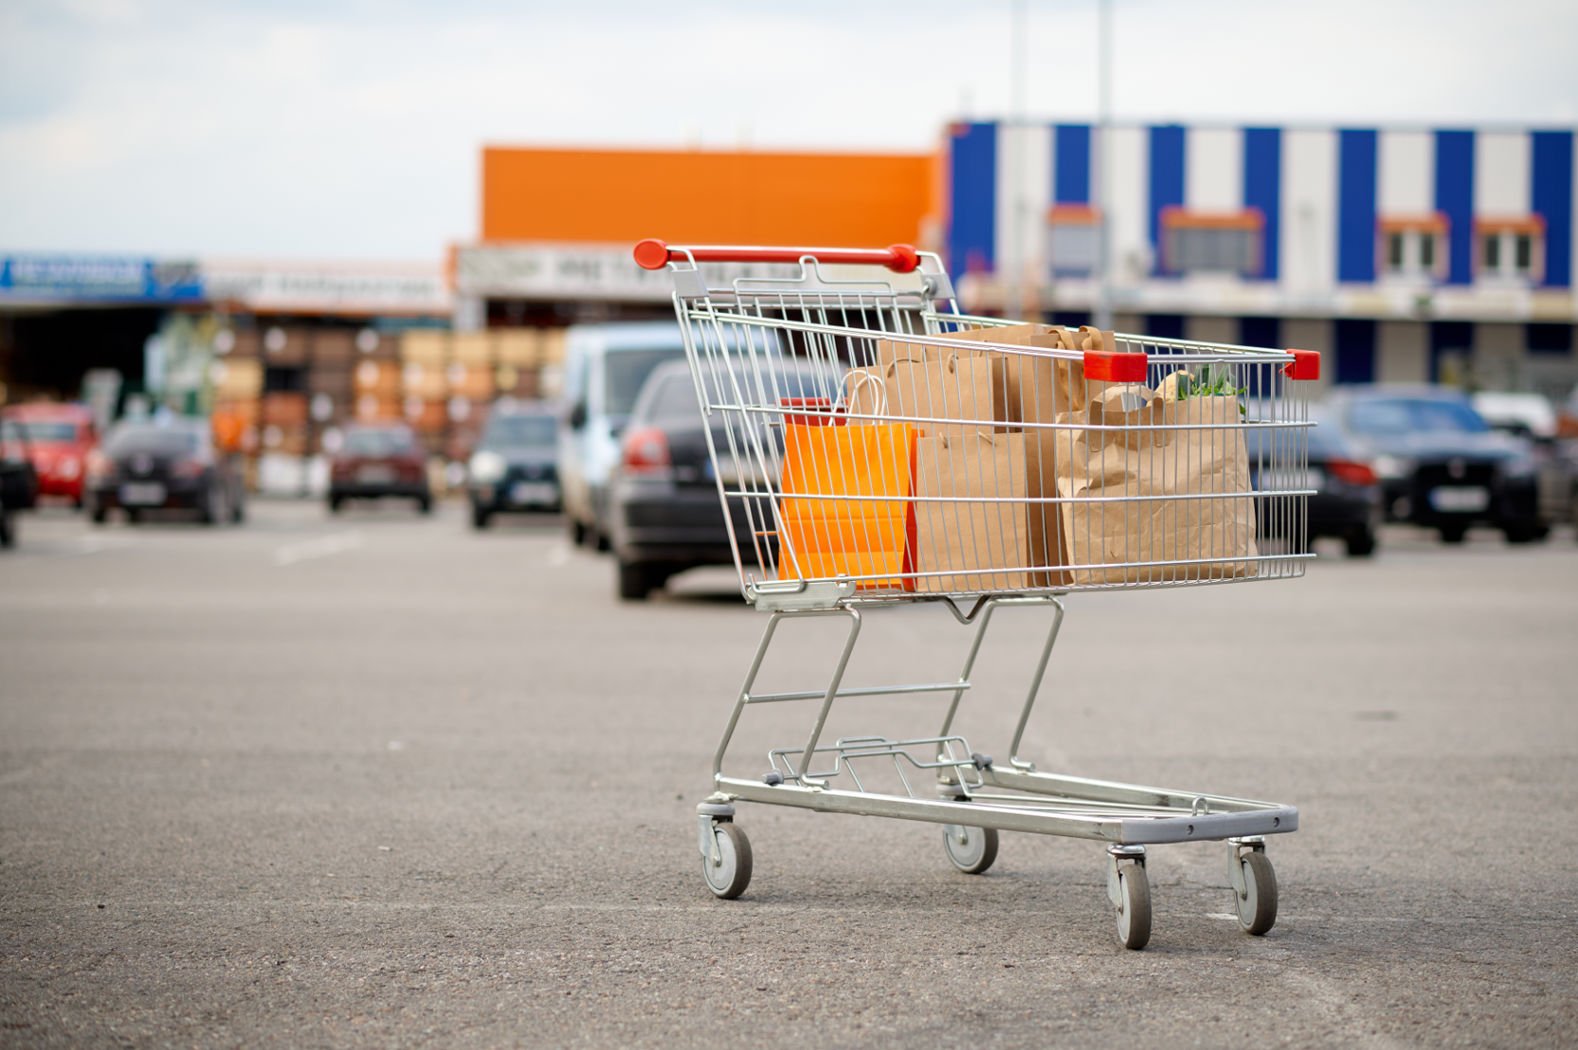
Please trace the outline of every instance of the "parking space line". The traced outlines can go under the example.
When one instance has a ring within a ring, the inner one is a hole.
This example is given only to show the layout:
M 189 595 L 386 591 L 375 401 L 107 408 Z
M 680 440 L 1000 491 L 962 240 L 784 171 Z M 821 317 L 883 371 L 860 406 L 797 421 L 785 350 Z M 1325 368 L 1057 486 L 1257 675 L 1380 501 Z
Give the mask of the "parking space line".
M 361 547 L 364 541 L 361 532 L 351 531 L 322 536 L 283 545 L 274 550 L 274 564 L 279 567 L 285 567 L 305 561 L 331 556 Z

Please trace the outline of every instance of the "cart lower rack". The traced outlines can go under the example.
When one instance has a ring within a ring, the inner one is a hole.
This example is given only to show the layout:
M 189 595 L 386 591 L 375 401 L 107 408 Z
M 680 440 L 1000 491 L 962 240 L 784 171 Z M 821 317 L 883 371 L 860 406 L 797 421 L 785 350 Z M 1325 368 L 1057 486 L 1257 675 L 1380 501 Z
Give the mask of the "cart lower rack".
M 713 759 L 713 792 L 698 807 L 698 842 L 706 886 L 721 899 L 740 896 L 753 876 L 751 845 L 734 817 L 742 801 L 942 824 L 945 854 L 959 871 L 978 875 L 992 866 L 1002 830 L 1090 839 L 1106 844 L 1108 892 L 1122 945 L 1144 948 L 1152 926 L 1146 846 L 1193 841 L 1223 841 L 1237 917 L 1245 931 L 1263 935 L 1276 922 L 1278 885 L 1265 851 L 1265 837 L 1297 830 L 1297 809 L 1277 803 L 1051 774 L 1019 753 L 1072 591 L 1148 589 L 1295 578 L 1307 562 L 1308 388 L 1320 369 L 1314 353 L 1158 339 L 967 316 L 957 311 L 950 281 L 937 256 L 904 246 L 876 250 L 672 247 L 647 240 L 635 252 L 641 266 L 668 269 L 743 595 L 770 617 Z M 953 729 L 993 618 L 1006 607 L 1051 618 L 1003 760 L 976 751 Z M 945 610 L 966 634 L 966 657 L 956 679 L 850 687 L 843 682 L 867 612 L 916 602 Z M 813 618 L 842 619 L 847 632 L 824 677 L 799 690 L 756 691 L 757 679 L 781 625 Z M 823 740 L 834 703 L 851 698 L 931 695 L 944 710 L 935 736 L 874 734 Z M 745 777 L 724 771 L 731 743 L 748 708 L 800 702 L 815 710 L 806 737 L 769 750 L 766 769 Z M 713 262 L 737 267 L 721 280 Z

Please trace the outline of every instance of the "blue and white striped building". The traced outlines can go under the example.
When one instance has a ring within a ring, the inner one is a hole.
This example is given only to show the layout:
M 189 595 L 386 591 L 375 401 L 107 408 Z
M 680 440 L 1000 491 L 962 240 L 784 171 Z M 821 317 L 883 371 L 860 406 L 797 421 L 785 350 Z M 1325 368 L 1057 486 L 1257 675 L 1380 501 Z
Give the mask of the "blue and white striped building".
M 1574 129 L 1496 127 L 1475 129 L 1192 126 L 1117 124 L 1103 132 L 1089 125 L 982 123 L 952 125 L 944 151 L 946 217 L 938 238 L 967 298 L 986 309 L 1037 310 L 1069 322 L 1086 320 L 1096 300 L 1099 224 L 1106 222 L 1110 297 L 1118 328 L 1217 341 L 1306 347 L 1326 354 L 1326 378 L 1339 382 L 1443 380 L 1564 395 L 1578 382 L 1573 275 L 1578 183 Z

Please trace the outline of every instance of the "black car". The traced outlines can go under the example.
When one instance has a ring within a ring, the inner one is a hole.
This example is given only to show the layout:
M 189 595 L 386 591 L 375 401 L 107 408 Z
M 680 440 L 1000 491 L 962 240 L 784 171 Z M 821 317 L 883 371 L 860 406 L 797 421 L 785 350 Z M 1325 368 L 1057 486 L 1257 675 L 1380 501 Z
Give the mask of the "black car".
M 214 447 L 208 420 L 180 418 L 167 420 L 127 421 L 114 426 L 88 464 L 85 504 L 92 522 L 103 525 L 112 509 L 121 509 L 132 523 L 141 520 L 145 512 L 176 509 L 196 511 L 202 523 L 240 522 L 244 515 L 244 486 L 236 465 Z
M 433 501 L 427 475 L 426 454 L 412 429 L 403 423 L 352 424 L 344 429 L 339 446 L 329 458 L 328 506 L 331 513 L 338 513 L 347 500 L 406 499 L 413 501 L 421 514 L 431 513 Z
M 1373 555 L 1383 514 L 1381 488 L 1377 474 L 1352 441 L 1335 424 L 1318 421 L 1309 428 L 1263 429 L 1251 427 L 1246 432 L 1253 488 L 1258 491 L 1307 489 L 1315 493 L 1308 497 L 1305 525 L 1279 520 L 1279 499 L 1273 496 L 1257 501 L 1257 518 L 1262 539 L 1274 532 L 1294 536 L 1295 546 L 1302 547 L 1324 536 L 1342 540 L 1350 557 Z M 1284 464 L 1307 457 L 1308 471 L 1287 469 Z
M 1341 428 L 1373 463 L 1382 483 L 1383 509 L 1388 520 L 1411 523 L 1438 531 L 1445 542 L 1458 544 L 1475 524 L 1499 528 L 1512 544 L 1542 540 L 1550 531 L 1539 510 L 1538 464 L 1527 441 L 1492 429 L 1461 392 L 1437 387 L 1340 387 L 1329 395 L 1321 409 L 1321 419 Z
M 485 529 L 494 515 L 501 512 L 558 511 L 562 503 L 556 462 L 559 411 L 545 403 L 502 400 L 492 406 L 484 432 L 468 464 L 468 490 L 474 528 Z
M 696 382 L 684 360 L 660 364 L 645 381 L 623 434 L 621 459 L 613 474 L 610 504 L 611 542 L 617 561 L 617 592 L 623 600 L 643 600 L 678 573 L 699 566 L 734 564 L 737 542 L 742 560 L 756 562 L 755 544 L 772 542 L 748 516 L 745 499 L 730 499 L 735 544 L 731 542 L 719 497 L 719 480 L 708 453 L 708 434 L 698 405 Z M 772 363 L 768 373 L 752 373 L 750 380 L 800 401 L 837 399 L 842 382 L 841 373 L 804 361 L 784 357 Z M 761 425 L 754 434 L 733 433 L 735 448 L 753 447 L 775 461 L 781 451 L 782 427 L 769 417 L 744 423 L 741 413 L 729 413 L 733 426 Z M 729 454 L 731 433 L 720 417 L 714 416 L 710 432 L 725 470 L 724 487 L 739 490 L 744 486 L 765 491 L 765 480 L 734 477 L 736 457 Z M 705 377 L 710 389 L 725 391 L 732 378 L 721 364 Z
M 17 512 L 32 506 L 36 496 L 37 484 L 36 473 L 27 452 L 25 436 L 20 427 L 10 421 L 0 420 L 0 548 L 9 548 L 15 545 Z

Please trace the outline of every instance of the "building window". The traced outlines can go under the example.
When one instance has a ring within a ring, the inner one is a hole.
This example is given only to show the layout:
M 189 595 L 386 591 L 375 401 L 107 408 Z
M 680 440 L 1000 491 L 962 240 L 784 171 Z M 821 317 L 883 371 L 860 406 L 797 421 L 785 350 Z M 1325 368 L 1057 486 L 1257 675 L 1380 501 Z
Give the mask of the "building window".
M 1226 213 L 1209 213 L 1171 207 L 1161 212 L 1162 261 L 1165 272 L 1182 274 L 1199 273 L 1224 273 L 1247 277 L 1258 275 L 1262 270 L 1264 218 L 1258 208 Z
M 1100 252 L 1101 218 L 1099 210 L 1087 205 L 1058 204 L 1049 211 L 1046 230 L 1046 255 L 1053 277 L 1088 276 L 1094 273 L 1098 267 Z
M 1447 220 L 1443 214 L 1432 214 L 1421 216 L 1403 216 L 1383 217 L 1380 221 L 1380 241 L 1381 271 L 1386 276 L 1419 279 L 1443 279 L 1447 272 Z
M 1479 275 L 1484 278 L 1507 279 L 1536 282 L 1543 278 L 1544 224 L 1540 216 L 1510 218 L 1481 218 L 1476 224 L 1476 233 L 1480 247 L 1479 258 L 1480 262 Z

